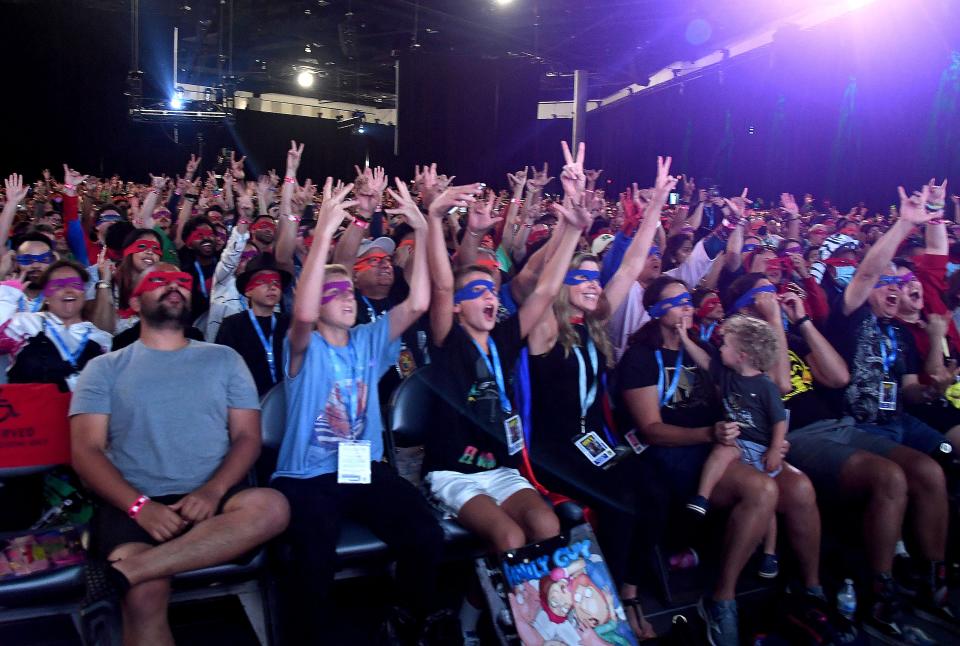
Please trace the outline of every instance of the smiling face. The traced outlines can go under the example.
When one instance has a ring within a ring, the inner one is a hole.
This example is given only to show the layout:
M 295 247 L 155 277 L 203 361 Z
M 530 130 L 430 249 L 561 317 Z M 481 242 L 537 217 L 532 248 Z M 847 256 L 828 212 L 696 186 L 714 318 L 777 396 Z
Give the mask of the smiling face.
M 898 282 L 881 284 L 878 280 L 877 286 L 872 289 L 868 297 L 868 302 L 873 312 L 877 317 L 887 319 L 895 317 L 899 310 L 902 295 Z M 895 267 L 892 265 L 885 270 L 885 275 L 895 275 Z
M 84 284 L 80 275 L 73 267 L 59 267 L 50 274 L 44 290 L 45 303 L 49 311 L 64 321 L 69 321 L 80 316 L 84 303 Z
M 597 309 L 602 291 L 600 284 L 599 279 L 594 279 L 579 283 L 575 285 L 569 285 L 564 287 L 567 291 L 568 301 L 573 308 L 582 312 L 592 312 Z M 578 270 L 599 271 L 599 265 L 593 261 L 584 261 L 578 266 Z
M 381 249 L 372 247 L 368 252 L 358 258 L 354 266 L 355 277 L 358 290 L 365 295 L 372 290 L 392 286 L 394 281 L 394 270 L 390 256 Z
M 480 284 L 474 284 L 470 291 L 471 298 L 465 299 L 454 305 L 453 311 L 458 316 L 460 323 L 469 329 L 481 332 L 488 332 L 494 328 L 499 304 L 498 298 L 492 289 Z M 480 271 L 471 271 L 461 276 L 457 282 L 455 289 L 459 290 L 477 281 L 493 282 L 490 274 Z
M 188 237 L 190 247 L 194 252 L 200 256 L 207 257 L 213 256 L 216 252 L 215 239 L 215 232 L 209 225 L 201 224 L 194 229 Z
M 159 243 L 153 235 L 146 234 L 137 239 L 131 246 L 136 250 L 131 254 L 131 261 L 135 270 L 141 272 L 160 261 L 160 256 L 158 252 Z

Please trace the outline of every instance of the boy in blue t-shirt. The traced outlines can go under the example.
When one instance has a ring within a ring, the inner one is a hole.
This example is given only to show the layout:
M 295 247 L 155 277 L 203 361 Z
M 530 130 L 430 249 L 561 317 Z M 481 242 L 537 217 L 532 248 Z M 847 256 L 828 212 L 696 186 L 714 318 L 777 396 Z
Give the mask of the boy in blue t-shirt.
M 299 278 L 285 350 L 284 364 L 287 407 L 287 426 L 271 483 L 291 501 L 291 520 L 288 536 L 293 548 L 293 565 L 288 572 L 290 627 L 297 641 L 321 639 L 324 624 L 335 617 L 330 594 L 337 563 L 336 550 L 343 517 L 365 524 L 398 555 L 396 580 L 403 606 L 397 614 L 401 631 L 414 638 L 424 628 L 426 618 L 439 608 L 434 593 L 436 574 L 443 546 L 443 534 L 433 512 L 419 491 L 383 462 L 382 423 L 376 383 L 398 358 L 401 334 L 428 309 L 430 293 L 425 254 L 414 257 L 408 298 L 375 322 L 355 327 L 357 307 L 350 270 L 340 265 L 325 266 L 333 236 L 354 203 L 344 201 L 353 183 L 334 193 L 330 177 L 324 187 L 324 201 L 317 218 L 316 237 Z M 418 244 L 425 244 L 426 222 L 402 181 L 397 180 L 398 192 L 389 191 L 399 208 L 387 212 L 400 214 L 414 230 Z M 288 151 L 287 177 L 284 181 L 281 208 L 287 214 L 302 146 Z

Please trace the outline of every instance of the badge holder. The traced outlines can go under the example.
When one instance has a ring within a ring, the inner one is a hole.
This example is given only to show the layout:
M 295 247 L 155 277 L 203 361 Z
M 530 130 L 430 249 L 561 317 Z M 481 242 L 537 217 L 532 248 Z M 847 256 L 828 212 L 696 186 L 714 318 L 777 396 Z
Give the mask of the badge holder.
M 338 484 L 369 484 L 371 480 L 371 442 L 367 440 L 348 441 L 344 440 L 338 443 L 338 457 L 337 480 Z
M 646 450 L 649 445 L 642 443 L 639 439 L 635 430 L 630 430 L 624 437 L 635 454 L 639 454 Z
M 574 439 L 574 444 L 592 464 L 599 467 L 603 467 L 616 456 L 616 452 L 595 432 L 592 431 L 581 434 Z
M 509 455 L 515 455 L 524 449 L 524 438 L 522 421 L 519 415 L 513 415 L 504 420 L 505 437 Z
M 880 381 L 879 404 L 879 410 L 886 411 L 897 411 L 897 384 L 893 381 Z

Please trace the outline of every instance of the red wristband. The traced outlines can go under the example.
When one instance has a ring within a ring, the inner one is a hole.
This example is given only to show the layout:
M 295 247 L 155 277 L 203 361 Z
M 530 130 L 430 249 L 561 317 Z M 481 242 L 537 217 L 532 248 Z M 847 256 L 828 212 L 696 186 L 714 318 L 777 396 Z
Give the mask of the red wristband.
M 366 229 L 369 228 L 370 224 L 369 222 L 360 218 L 354 218 L 353 224 L 362 229 Z
M 127 511 L 129 518 L 135 519 L 148 501 L 151 499 L 145 495 L 140 495 L 135 502 L 131 505 Z

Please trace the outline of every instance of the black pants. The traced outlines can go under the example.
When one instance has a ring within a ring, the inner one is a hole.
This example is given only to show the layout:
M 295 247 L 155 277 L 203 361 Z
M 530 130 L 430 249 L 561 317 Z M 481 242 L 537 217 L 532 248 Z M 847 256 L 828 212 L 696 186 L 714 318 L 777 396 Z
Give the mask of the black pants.
M 316 630 L 323 617 L 334 618 L 336 609 L 330 605 L 329 597 L 337 567 L 336 548 L 339 538 L 342 519 L 348 518 L 363 524 L 390 547 L 397 559 L 397 585 L 402 594 L 397 603 L 416 616 L 422 617 L 437 609 L 435 596 L 436 576 L 443 548 L 443 532 L 429 504 L 416 488 L 398 475 L 386 463 L 376 462 L 372 465 L 371 484 L 337 484 L 335 473 L 308 479 L 278 478 L 272 484 L 290 500 L 291 520 L 286 537 L 292 547 L 292 560 L 286 578 L 293 589 L 290 600 L 294 627 L 301 623 Z

